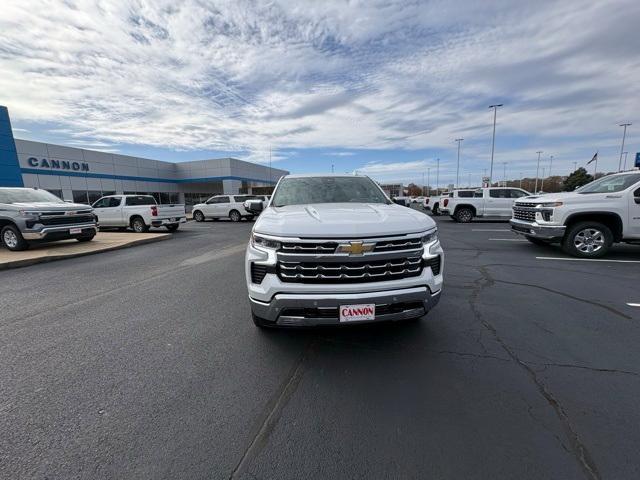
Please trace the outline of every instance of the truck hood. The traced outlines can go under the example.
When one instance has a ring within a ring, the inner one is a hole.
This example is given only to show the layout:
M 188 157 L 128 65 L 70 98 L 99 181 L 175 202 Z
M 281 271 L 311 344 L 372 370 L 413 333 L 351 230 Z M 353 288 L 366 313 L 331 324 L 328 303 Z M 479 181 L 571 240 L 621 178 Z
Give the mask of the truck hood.
M 91 210 L 90 206 L 84 204 L 70 203 L 62 202 L 64 203 L 48 202 L 25 202 L 23 203 L 18 203 L 8 204 L 8 206 L 18 210 L 39 210 L 60 211 L 75 210 Z
M 622 196 L 624 192 L 612 193 L 603 193 L 581 194 L 574 192 L 561 192 L 559 193 L 552 193 L 523 197 L 517 200 L 516 203 L 524 202 L 526 203 L 541 202 L 562 202 L 567 204 L 578 203 L 596 203 L 604 201 L 607 197 L 616 196 Z
M 355 238 L 403 234 L 421 232 L 435 228 L 435 222 L 425 214 L 409 208 L 395 204 L 323 203 L 321 204 L 293 205 L 281 207 L 268 207 L 258 218 L 254 227 L 254 232 L 276 236 L 310 238 Z

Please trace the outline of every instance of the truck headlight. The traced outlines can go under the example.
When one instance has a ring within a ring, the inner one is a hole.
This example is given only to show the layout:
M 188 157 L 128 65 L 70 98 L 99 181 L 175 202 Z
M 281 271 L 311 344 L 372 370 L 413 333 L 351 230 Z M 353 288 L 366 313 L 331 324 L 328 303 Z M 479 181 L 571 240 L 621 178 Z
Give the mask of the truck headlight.
M 563 202 L 542 202 L 544 203 L 539 203 L 535 205 L 535 208 L 550 208 L 559 207 L 563 205 Z
M 423 236 L 422 239 L 423 244 L 428 244 L 434 242 L 438 240 L 437 229 L 435 229 L 435 230 Z
M 29 211 L 23 210 L 19 210 L 18 213 L 19 213 L 21 217 L 26 218 L 32 220 L 38 220 L 40 217 L 40 213 L 36 212 Z
M 252 246 L 265 249 L 278 250 L 282 244 L 278 241 L 266 238 L 256 234 L 252 234 L 251 238 L 251 242 Z

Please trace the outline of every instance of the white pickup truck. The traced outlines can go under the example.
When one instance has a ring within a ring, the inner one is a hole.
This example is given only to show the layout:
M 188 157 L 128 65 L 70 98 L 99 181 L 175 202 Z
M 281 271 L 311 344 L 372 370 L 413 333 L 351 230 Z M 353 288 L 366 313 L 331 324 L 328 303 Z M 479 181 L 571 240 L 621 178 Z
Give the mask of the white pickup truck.
M 505 187 L 488 187 L 476 189 L 471 197 L 466 193 L 462 196 L 447 197 L 442 200 L 440 210 L 443 215 L 448 215 L 454 220 L 461 223 L 466 223 L 470 222 L 475 218 L 488 218 L 509 220 L 511 217 L 513 204 L 518 199 L 532 194 L 519 188 Z
M 289 175 L 280 179 L 269 204 L 258 218 L 253 228 L 245 259 L 246 280 L 254 322 L 258 327 L 281 326 L 304 326 L 415 319 L 424 316 L 439 300 L 443 283 L 443 252 L 438 239 L 435 222 L 419 211 L 394 204 L 374 181 L 365 176 L 329 175 L 323 176 Z M 255 200 L 252 208 L 260 209 L 263 201 Z
M 141 233 L 148 231 L 150 227 L 164 227 L 171 231 L 177 230 L 180 223 L 186 222 L 185 206 L 181 204 L 173 204 L 159 205 L 152 195 L 112 195 L 99 198 L 92 206 L 100 227 L 125 229 L 130 227 L 134 232 Z
M 573 192 L 538 195 L 520 199 L 514 204 L 511 222 L 512 231 L 525 236 L 531 242 L 538 245 L 560 242 L 565 252 L 578 257 L 595 258 L 603 256 L 614 242 L 640 243 L 640 170 L 626 172 L 605 176 L 586 185 Z

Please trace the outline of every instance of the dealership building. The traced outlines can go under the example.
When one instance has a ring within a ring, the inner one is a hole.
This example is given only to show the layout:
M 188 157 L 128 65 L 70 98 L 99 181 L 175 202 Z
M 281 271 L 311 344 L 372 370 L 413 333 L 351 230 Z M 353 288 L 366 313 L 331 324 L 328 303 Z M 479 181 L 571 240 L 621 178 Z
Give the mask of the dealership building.
M 0 105 L 0 186 L 36 187 L 47 190 L 66 200 L 91 204 L 101 196 L 112 194 L 152 194 L 161 203 L 182 203 L 193 205 L 215 194 L 269 194 L 278 179 L 289 172 L 232 158 L 209 159 L 183 162 L 170 162 L 23 140 L 14 139 L 7 108 Z

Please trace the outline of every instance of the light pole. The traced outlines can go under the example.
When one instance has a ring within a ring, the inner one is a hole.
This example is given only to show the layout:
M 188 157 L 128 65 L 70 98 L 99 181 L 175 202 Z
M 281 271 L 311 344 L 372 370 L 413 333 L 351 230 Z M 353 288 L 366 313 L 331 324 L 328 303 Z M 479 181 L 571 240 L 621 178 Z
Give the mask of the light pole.
M 549 181 L 552 182 L 552 168 L 554 155 L 550 155 L 550 164 L 548 173 L 549 179 Z
M 458 145 L 457 152 L 457 161 L 456 182 L 456 188 L 460 187 L 459 186 L 459 177 L 460 157 L 460 151 L 461 143 L 464 139 L 462 138 L 458 138 L 454 140 L 456 141 Z
M 422 173 L 422 196 L 424 196 L 425 188 L 425 175 L 423 171 Z
M 492 140 L 491 160 L 490 169 L 489 182 L 491 186 L 492 179 L 494 158 L 495 144 L 496 119 L 497 117 L 497 108 L 502 107 L 504 104 L 495 104 L 488 107 L 494 109 L 493 131 Z
M 621 169 L 622 160 L 622 156 L 624 149 L 625 140 L 627 127 L 633 124 L 629 123 L 624 123 L 619 125 L 620 126 L 624 127 L 621 148 L 620 153 L 619 166 L 618 171 L 622 170 Z
M 537 164 L 536 177 L 534 190 L 533 194 L 537 193 L 538 189 L 539 170 L 540 164 L 540 157 L 542 152 L 543 154 L 543 151 L 537 151 L 538 157 Z
M 624 159 L 623 170 L 626 171 L 626 165 L 628 152 L 623 152 L 624 154 Z
M 540 190 L 543 192 L 544 192 L 544 186 L 545 172 L 545 168 L 543 165 L 542 169 L 542 173 L 541 186 Z
M 505 187 L 507 186 L 506 179 L 506 168 L 507 162 L 503 162 L 503 186 Z
M 430 196 L 430 171 L 431 167 L 427 167 L 427 196 Z

